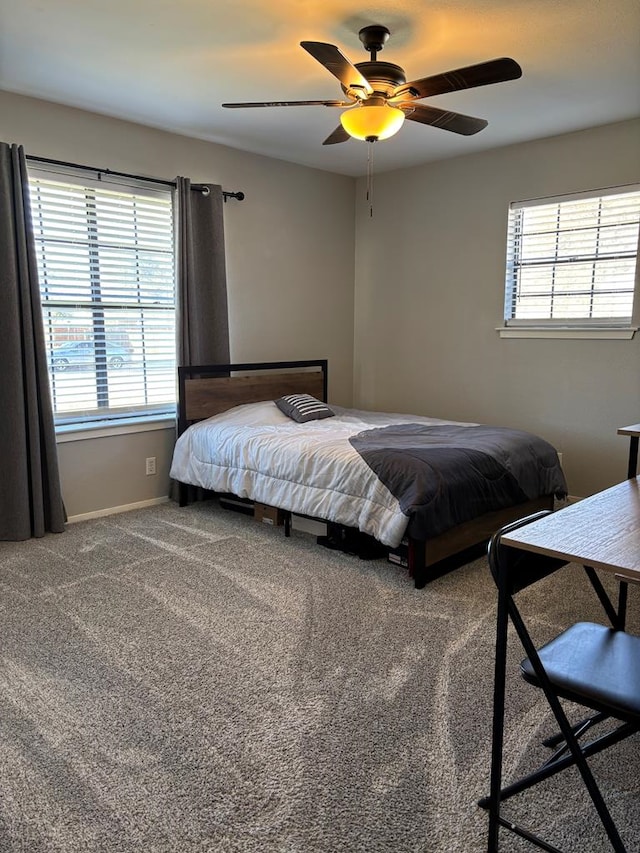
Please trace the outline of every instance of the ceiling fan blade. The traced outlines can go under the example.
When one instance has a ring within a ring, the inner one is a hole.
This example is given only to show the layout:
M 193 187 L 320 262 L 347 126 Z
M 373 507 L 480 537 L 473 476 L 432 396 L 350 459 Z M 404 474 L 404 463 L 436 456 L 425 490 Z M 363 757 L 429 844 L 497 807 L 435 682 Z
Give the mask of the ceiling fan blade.
M 355 90 L 364 96 L 372 93 L 373 89 L 367 80 L 361 73 L 341 52 L 336 46 L 326 43 L 310 41 L 303 41 L 299 44 L 332 74 L 336 77 L 347 90 Z
M 473 117 L 454 112 L 447 111 L 409 101 L 397 105 L 405 112 L 407 119 L 451 131 L 455 133 L 467 136 L 475 134 L 484 129 L 489 124 L 486 120 Z
M 427 77 L 398 86 L 393 92 L 392 99 L 400 98 L 423 98 L 437 95 L 516 79 L 522 76 L 522 69 L 515 60 L 505 57 Z
M 302 101 L 281 101 L 259 102 L 229 103 L 223 103 L 221 107 L 228 108 L 249 108 L 272 107 L 298 106 L 309 105 L 319 105 L 331 107 L 344 107 L 351 106 L 356 102 L 352 100 L 348 101 L 328 100 L 304 100 Z
M 351 137 L 343 127 L 344 126 L 340 125 L 323 141 L 322 145 L 329 145 L 348 141 Z

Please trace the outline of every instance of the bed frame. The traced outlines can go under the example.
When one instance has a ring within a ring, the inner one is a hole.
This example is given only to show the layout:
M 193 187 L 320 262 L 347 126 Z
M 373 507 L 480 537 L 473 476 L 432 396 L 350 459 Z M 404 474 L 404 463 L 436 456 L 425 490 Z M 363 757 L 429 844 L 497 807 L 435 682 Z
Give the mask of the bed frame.
M 179 395 L 178 408 L 178 435 L 182 434 L 191 424 L 242 404 L 278 398 L 286 394 L 307 393 L 327 402 L 327 377 L 328 361 L 318 360 L 186 366 L 178 368 Z M 492 534 L 505 524 L 542 509 L 552 509 L 554 496 L 549 495 L 511 507 L 482 515 L 425 541 L 408 538 L 408 568 L 417 589 L 424 587 L 428 581 L 442 574 L 445 561 L 488 541 Z M 185 506 L 188 501 L 188 486 L 179 483 L 179 506 Z M 289 536 L 291 513 L 283 511 L 285 534 Z

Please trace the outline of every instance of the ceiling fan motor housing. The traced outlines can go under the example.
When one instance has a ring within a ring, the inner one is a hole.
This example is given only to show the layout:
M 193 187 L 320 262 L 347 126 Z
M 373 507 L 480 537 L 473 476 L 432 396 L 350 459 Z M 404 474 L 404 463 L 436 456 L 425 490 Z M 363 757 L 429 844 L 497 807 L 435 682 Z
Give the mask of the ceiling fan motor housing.
M 388 98 L 398 86 L 406 83 L 406 76 L 403 68 L 397 65 L 391 63 L 379 61 L 371 61 L 354 64 L 355 66 L 371 85 L 375 94 L 380 95 Z M 349 96 L 350 91 L 347 87 L 342 86 L 343 91 Z

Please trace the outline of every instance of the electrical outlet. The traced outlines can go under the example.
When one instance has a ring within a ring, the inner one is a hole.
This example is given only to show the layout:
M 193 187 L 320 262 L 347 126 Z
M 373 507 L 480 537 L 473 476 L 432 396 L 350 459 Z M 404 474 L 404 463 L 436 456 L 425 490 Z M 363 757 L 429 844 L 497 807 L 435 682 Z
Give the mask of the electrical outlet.
M 156 475 L 156 457 L 147 457 L 146 460 L 146 475 Z

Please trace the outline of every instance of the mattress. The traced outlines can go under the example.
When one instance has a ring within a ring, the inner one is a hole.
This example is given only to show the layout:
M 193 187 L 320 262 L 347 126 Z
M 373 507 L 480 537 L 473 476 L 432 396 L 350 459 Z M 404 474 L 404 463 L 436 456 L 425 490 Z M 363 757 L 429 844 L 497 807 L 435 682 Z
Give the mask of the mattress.
M 332 406 L 337 416 L 303 424 L 290 420 L 270 401 L 242 405 L 191 426 L 177 439 L 170 474 L 177 481 L 271 505 L 300 514 L 353 527 L 371 535 L 389 547 L 397 547 L 407 532 L 420 538 L 428 538 L 457 523 L 499 507 L 490 501 L 506 501 L 508 505 L 550 493 L 562 494 L 567 490 L 554 448 L 535 436 L 510 430 L 487 439 L 477 433 L 483 426 L 405 414 L 369 412 Z M 442 501 L 452 505 L 443 485 L 446 481 L 457 482 L 453 513 L 440 513 Z M 476 491 L 494 491 L 498 481 L 500 496 L 491 496 L 485 506 Z M 459 473 L 464 467 L 476 477 L 472 487 Z M 428 484 L 431 497 L 415 490 L 415 481 Z M 476 436 L 471 450 L 458 448 L 466 437 Z M 515 482 L 506 495 L 504 481 Z M 387 443 L 393 448 L 390 455 L 383 451 Z

